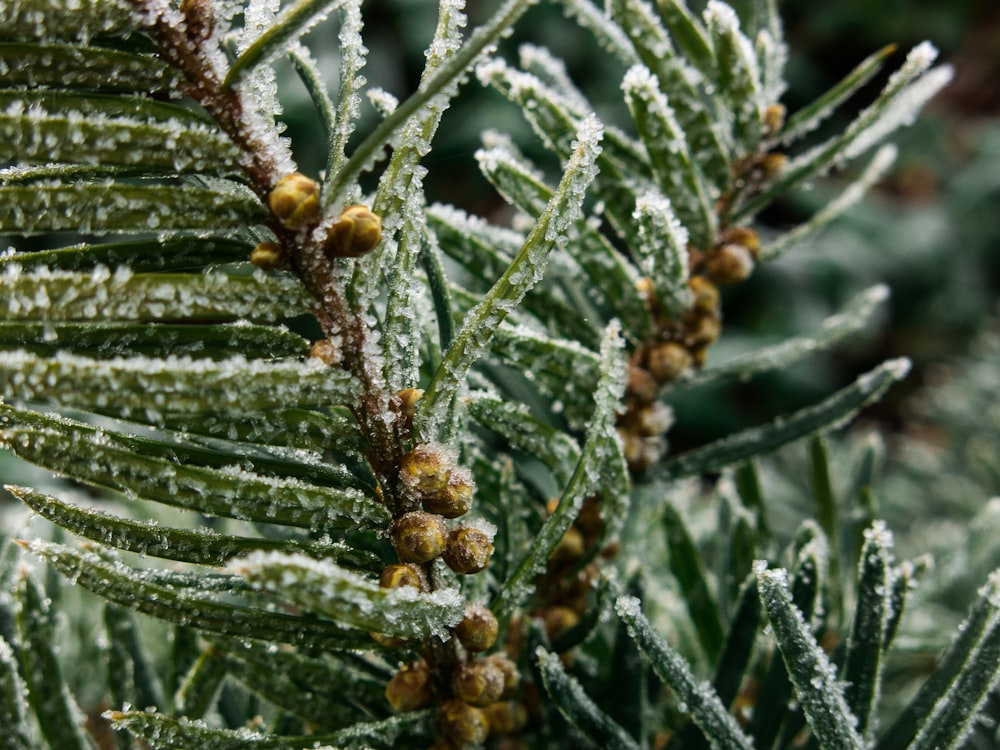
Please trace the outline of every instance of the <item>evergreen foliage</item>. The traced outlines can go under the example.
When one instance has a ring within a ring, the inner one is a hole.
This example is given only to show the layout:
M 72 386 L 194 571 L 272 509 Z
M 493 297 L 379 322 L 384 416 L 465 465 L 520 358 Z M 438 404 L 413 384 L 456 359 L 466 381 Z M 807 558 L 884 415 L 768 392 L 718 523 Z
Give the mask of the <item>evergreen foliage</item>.
M 894 560 L 894 541 L 873 500 L 876 447 L 861 453 L 850 492 L 840 491 L 826 436 L 908 374 L 908 361 L 892 358 L 816 403 L 683 453 L 670 450 L 671 397 L 793 364 L 862 331 L 888 292 L 880 285 L 861 294 L 819 329 L 717 365 L 705 358 L 723 329 L 719 286 L 737 284 L 843 214 L 890 168 L 897 151 L 881 141 L 909 122 L 951 76 L 928 42 L 915 47 L 851 124 L 831 134 L 828 117 L 884 68 L 893 49 L 877 51 L 817 101 L 786 118 L 782 104 L 787 50 L 774 0 L 752 0 L 743 15 L 715 0 L 698 15 L 681 0 L 561 0 L 562 10 L 594 35 L 594 49 L 621 68 L 621 106 L 605 116 L 548 50 L 527 44 L 515 65 L 497 47 L 537 0 L 505 0 L 470 34 L 462 0 L 441 0 L 419 87 L 400 100 L 367 84 L 361 1 L 0 0 L 0 232 L 20 245 L 0 256 L 0 446 L 57 477 L 7 490 L 51 526 L 36 536 L 4 527 L 0 555 L 0 747 L 242 750 L 375 747 L 830 748 L 962 748 L 1000 676 L 1000 571 L 987 575 L 964 623 L 903 652 L 945 651 L 929 674 L 894 666 L 921 564 Z M 515 217 L 504 227 L 427 198 L 424 162 L 449 103 L 474 79 L 512 101 L 549 152 L 558 174 L 499 131 L 484 132 L 476 163 Z M 299 174 L 280 124 L 276 68 L 287 60 L 303 83 L 326 135 L 322 174 Z M 815 507 L 791 539 L 775 529 L 765 453 L 804 440 Z M 796 228 L 768 234 L 754 222 L 776 199 L 866 158 L 842 192 Z M 339 81 L 326 82 L 306 36 L 321 23 L 339 29 Z M 371 129 L 359 128 L 366 94 L 381 119 Z

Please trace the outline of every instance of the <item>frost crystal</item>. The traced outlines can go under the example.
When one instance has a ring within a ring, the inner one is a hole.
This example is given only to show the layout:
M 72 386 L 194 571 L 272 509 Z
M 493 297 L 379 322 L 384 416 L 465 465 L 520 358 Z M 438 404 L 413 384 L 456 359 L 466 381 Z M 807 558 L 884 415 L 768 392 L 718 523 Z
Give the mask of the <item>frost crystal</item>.
M 601 151 L 600 142 L 603 135 L 603 127 L 594 115 L 589 115 L 583 122 L 559 187 L 514 260 L 483 301 L 469 312 L 448 353 L 418 406 L 418 422 L 421 435 L 426 439 L 437 434 L 447 406 L 457 394 L 471 365 L 485 353 L 500 324 L 515 308 L 541 277 L 550 253 L 568 241 L 570 228 L 581 216 L 585 191 L 596 174 L 596 160 Z
M 393 113 L 398 105 L 398 98 L 383 88 L 378 87 L 367 90 L 367 95 L 371 104 L 382 117 L 386 117 Z
M 928 101 L 950 82 L 953 76 L 953 69 L 949 66 L 942 66 L 927 73 L 903 89 L 900 94 L 892 99 L 886 107 L 878 112 L 877 119 L 868 127 L 858 133 L 850 144 L 844 151 L 839 161 L 843 163 L 861 155 L 893 131 L 913 123 L 920 111 Z M 913 65 L 929 63 L 926 55 L 920 55 Z M 896 75 L 900 75 L 904 71 L 901 69 Z
M 739 20 L 737 15 L 733 8 L 727 4 L 718 0 L 710 0 L 704 12 L 704 18 L 707 25 L 717 27 L 721 30 L 730 33 L 739 31 Z
M 648 192 L 640 195 L 636 200 L 636 207 L 632 217 L 639 225 L 639 243 L 637 247 L 641 269 L 652 281 L 658 299 L 675 317 L 680 318 L 689 306 L 690 294 L 687 286 L 688 274 L 688 233 L 676 216 L 669 199 L 655 192 Z
M 328 560 L 318 560 L 304 555 L 273 552 L 257 552 L 229 564 L 229 570 L 245 578 L 255 587 L 315 612 L 353 626 L 389 635 L 424 637 L 434 635 L 447 639 L 449 626 L 457 624 L 463 616 L 465 601 L 457 589 L 441 589 L 425 594 L 412 587 L 386 589 Z
M 554 56 L 547 48 L 529 44 L 523 44 L 519 49 L 520 66 L 527 72 L 534 74 L 557 90 L 571 105 L 574 111 L 581 114 L 590 111 L 591 105 L 585 97 L 573 83 L 568 74 L 564 61 Z

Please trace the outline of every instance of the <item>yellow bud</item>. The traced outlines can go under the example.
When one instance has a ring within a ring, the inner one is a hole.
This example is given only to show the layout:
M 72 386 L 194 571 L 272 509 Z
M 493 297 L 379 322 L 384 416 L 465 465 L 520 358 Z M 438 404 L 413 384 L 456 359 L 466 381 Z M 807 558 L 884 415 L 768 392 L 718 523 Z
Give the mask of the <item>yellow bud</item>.
M 252 250 L 250 258 L 250 262 L 257 267 L 263 270 L 278 270 L 284 268 L 287 260 L 286 256 L 280 243 L 274 242 L 261 242 Z
M 630 467 L 637 467 L 641 465 L 643 453 L 643 442 L 641 437 L 636 434 L 633 430 L 619 427 L 618 431 L 623 443 L 623 450 L 626 460 Z
M 402 713 L 417 710 L 425 706 L 430 701 L 432 694 L 432 689 L 430 672 L 426 662 L 417 662 L 403 668 L 392 677 L 386 687 L 385 696 L 395 711 Z
M 460 745 L 466 744 L 475 745 L 482 744 L 487 739 L 489 732 L 489 724 L 485 712 L 458 699 L 449 699 L 442 704 L 439 716 L 439 723 L 442 733 L 452 740 Z
M 564 534 L 553 551 L 550 560 L 557 562 L 576 559 L 583 555 L 585 548 L 584 538 L 581 532 L 577 529 L 571 526 Z
M 285 228 L 296 230 L 304 228 L 314 223 L 318 219 L 320 210 L 319 200 L 320 188 L 316 182 L 297 171 L 281 179 L 268 195 L 268 203 L 272 212 Z
M 445 447 L 430 443 L 418 445 L 402 457 L 399 474 L 401 482 L 417 497 L 423 499 L 443 491 L 446 487 L 455 465 L 454 457 Z
M 569 608 L 564 606 L 553 606 L 546 609 L 542 614 L 543 623 L 547 634 L 551 640 L 566 632 L 579 623 L 580 617 L 576 612 Z
M 502 655 L 497 654 L 486 657 L 486 660 L 495 665 L 504 674 L 504 690 L 501 697 L 508 698 L 514 694 L 520 686 L 520 674 L 516 664 L 510 659 Z
M 628 367 L 627 374 L 627 393 L 630 398 L 645 403 L 654 401 L 657 397 L 659 390 L 659 384 L 649 371 L 642 367 L 633 364 Z
M 708 350 L 708 345 L 702 345 L 691 349 L 695 367 L 699 368 L 703 367 L 707 358 Z
M 694 276 L 689 279 L 688 284 L 694 296 L 694 309 L 706 313 L 713 313 L 718 309 L 720 300 L 719 290 L 713 283 L 703 276 Z
M 402 404 L 402 414 L 405 419 L 412 423 L 417 403 L 424 395 L 424 390 L 415 388 L 407 388 L 398 392 L 397 395 Z
M 397 518 L 392 525 L 391 537 L 398 556 L 402 562 L 417 563 L 427 562 L 441 555 L 447 543 L 447 529 L 441 517 L 420 511 L 414 511 Z
M 425 509 L 430 512 L 439 514 L 450 519 L 459 517 L 467 513 L 471 508 L 475 486 L 471 473 L 466 468 L 457 468 L 451 472 L 446 485 L 442 490 L 424 497 L 423 501 Z
M 333 366 L 340 363 L 340 354 L 332 342 L 328 339 L 321 339 L 313 344 L 310 350 L 310 357 L 317 359 L 329 366 Z
M 463 619 L 453 630 L 454 635 L 469 652 L 479 652 L 486 651 L 494 645 L 498 632 L 498 622 L 494 614 L 488 609 L 480 605 L 472 604 L 466 607 Z
M 748 227 L 736 227 L 726 231 L 723 236 L 723 244 L 736 244 L 747 248 L 756 261 L 759 258 L 761 247 L 759 237 L 756 231 Z
M 384 568 L 380 576 L 380 586 L 384 588 L 390 588 L 413 587 L 423 591 L 426 587 L 423 574 L 417 566 L 412 564 L 391 564 Z
M 693 360 L 690 353 L 682 344 L 671 341 L 661 343 L 649 349 L 647 356 L 647 369 L 658 382 L 664 383 L 674 380 L 690 366 Z
M 766 107 L 763 116 L 764 129 L 767 136 L 771 136 L 779 132 L 784 125 L 786 112 L 785 106 L 781 104 L 775 103 Z
M 456 696 L 470 705 L 481 707 L 487 706 L 499 700 L 503 692 L 504 686 L 504 674 L 496 665 L 486 660 L 475 660 L 459 663 L 453 673 L 453 688 Z
M 757 163 L 757 167 L 762 173 L 764 178 L 771 178 L 783 171 L 788 161 L 788 157 L 783 154 L 772 152 L 761 157 Z
M 742 281 L 749 277 L 754 267 L 754 256 L 746 246 L 730 243 L 715 249 L 706 255 L 705 264 L 705 269 L 710 278 L 719 285 L 731 285 Z
M 641 297 L 646 300 L 652 300 L 655 296 L 655 292 L 652 279 L 648 277 L 642 277 L 636 284 L 636 289 L 640 296 Z
M 491 735 L 500 734 L 506 734 L 518 731 L 526 726 L 528 718 L 527 711 L 524 706 L 516 702 L 499 702 L 491 705 L 485 709 L 490 728 Z
M 673 422 L 673 414 L 669 407 L 659 403 L 655 403 L 641 409 L 634 413 L 632 423 L 637 433 L 642 437 L 654 437 L 666 433 Z
M 365 205 L 353 205 L 344 209 L 330 229 L 322 249 L 331 258 L 359 257 L 373 250 L 381 240 L 381 219 Z
M 494 550 L 491 538 L 484 532 L 474 527 L 468 526 L 461 526 L 449 532 L 447 546 L 443 553 L 443 558 L 446 563 L 456 574 L 473 574 L 482 571 L 488 564 Z
M 721 333 L 721 321 L 716 315 L 695 315 L 685 320 L 685 328 L 684 332 L 685 342 L 690 349 L 695 360 L 695 364 L 699 364 L 698 350 L 715 342 Z

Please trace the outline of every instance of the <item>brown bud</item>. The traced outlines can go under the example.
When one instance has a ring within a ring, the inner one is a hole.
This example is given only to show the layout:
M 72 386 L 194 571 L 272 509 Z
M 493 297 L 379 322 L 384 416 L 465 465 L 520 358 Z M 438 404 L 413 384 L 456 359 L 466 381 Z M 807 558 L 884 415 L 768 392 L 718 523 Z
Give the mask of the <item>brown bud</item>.
M 697 349 L 714 343 L 718 338 L 721 332 L 721 320 L 714 315 L 695 315 L 685 319 L 685 326 L 684 337 L 685 343 L 691 350 L 697 365 Z
M 649 371 L 637 365 L 633 364 L 628 367 L 627 376 L 627 392 L 632 398 L 641 402 L 651 402 L 655 400 L 659 391 L 659 384 Z
M 480 605 L 471 604 L 466 607 L 463 619 L 454 629 L 454 635 L 469 652 L 479 652 L 486 651 L 494 645 L 498 632 L 498 622 L 491 610 Z
M 703 276 L 694 276 L 689 279 L 688 284 L 694 296 L 693 309 L 705 313 L 713 313 L 719 308 L 720 296 L 718 289 L 713 283 Z
M 654 403 L 637 411 L 634 416 L 634 427 L 641 437 L 654 437 L 666 433 L 673 422 L 673 413 L 670 408 L 660 403 Z
M 528 718 L 527 711 L 524 706 L 516 702 L 497 702 L 486 708 L 486 712 L 490 727 L 490 735 L 506 734 L 519 731 L 526 726 Z
M 481 744 L 487 739 L 489 732 L 488 719 L 483 711 L 460 700 L 454 699 L 449 699 L 442 704 L 439 716 L 440 730 L 451 740 L 459 744 Z
M 686 370 L 692 364 L 692 358 L 686 347 L 677 342 L 667 341 L 656 345 L 650 348 L 647 354 L 647 368 L 651 375 L 660 383 L 665 383 L 674 380 Z
M 603 529 L 604 523 L 600 497 L 598 494 L 586 497 L 574 524 L 584 533 L 585 540 L 591 541 L 599 535 Z
M 402 713 L 417 710 L 425 706 L 430 701 L 432 693 L 431 677 L 429 668 L 426 662 L 421 661 L 404 667 L 391 678 L 385 690 L 385 696 L 395 711 Z
M 487 566 L 494 550 L 491 537 L 481 530 L 471 526 L 459 526 L 448 534 L 447 546 L 443 554 L 443 558 L 446 563 L 456 574 L 472 574 L 480 572 Z
M 443 490 L 423 498 L 425 509 L 430 512 L 437 513 L 449 519 L 460 517 L 468 512 L 471 508 L 475 486 L 471 472 L 464 468 L 457 468 L 452 471 Z
M 717 248 L 706 256 L 705 269 L 710 278 L 716 283 L 722 285 L 731 285 L 742 281 L 749 277 L 754 267 L 754 256 L 746 246 L 730 243 Z
M 619 427 L 618 431 L 623 443 L 623 450 L 626 460 L 630 467 L 636 467 L 640 465 L 643 457 L 643 442 L 640 436 L 630 429 Z
M 636 290 L 643 299 L 652 301 L 655 297 L 655 292 L 652 279 L 648 277 L 642 277 L 636 284 Z
M 424 396 L 424 389 L 411 388 L 407 388 L 398 392 L 397 395 L 401 402 L 401 414 L 407 422 L 412 423 L 417 402 Z
M 322 339 L 315 342 L 310 349 L 310 357 L 317 359 L 329 366 L 333 366 L 339 364 L 341 360 L 340 353 L 329 339 Z
M 301 173 L 295 172 L 281 179 L 271 191 L 268 197 L 269 208 L 284 227 L 295 230 L 304 228 L 314 223 L 318 219 L 320 210 L 319 199 L 320 189 L 318 184 Z
M 520 673 L 515 663 L 510 659 L 503 655 L 495 654 L 485 658 L 497 667 L 504 674 L 504 690 L 501 697 L 508 698 L 517 692 L 520 686 Z
M 402 457 L 399 474 L 401 482 L 417 497 L 423 499 L 445 490 L 450 476 L 455 466 L 454 456 L 443 446 L 428 443 L 418 445 Z
M 250 257 L 250 262 L 257 267 L 263 270 L 278 270 L 284 268 L 287 260 L 286 256 L 280 243 L 267 241 L 259 243 L 252 251 Z
M 736 227 L 728 230 L 724 233 L 723 244 L 737 244 L 747 248 L 756 261 L 759 259 L 760 251 L 761 247 L 758 233 L 754 230 L 748 227 Z
M 391 529 L 391 537 L 398 556 L 402 562 L 417 563 L 427 562 L 441 555 L 448 540 L 448 532 L 442 517 L 419 511 L 414 511 L 403 515 L 395 520 Z
M 578 558 L 585 552 L 585 545 L 582 533 L 577 529 L 571 526 L 566 531 L 553 551 L 550 560 L 554 562 L 561 562 Z
M 553 606 L 545 609 L 541 615 L 546 632 L 549 638 L 553 639 L 566 632 L 579 623 L 580 619 L 579 615 L 570 608 L 563 606 Z
M 413 564 L 392 564 L 385 567 L 380 574 L 380 587 L 393 589 L 404 587 L 413 587 L 422 591 L 427 587 L 424 577 L 419 567 Z
M 764 155 L 758 160 L 756 166 L 760 171 L 765 179 L 771 178 L 781 173 L 787 164 L 789 158 L 785 155 L 780 153 L 773 152 Z
M 639 453 L 638 457 L 634 462 L 629 458 L 630 468 L 637 469 L 647 468 L 656 464 L 663 456 L 666 452 L 667 446 L 666 442 L 662 437 L 657 436 L 653 437 L 638 437 L 639 445 Z
M 504 690 L 504 674 L 496 665 L 487 660 L 477 659 L 459 663 L 454 670 L 452 677 L 453 688 L 456 696 L 470 705 L 481 707 L 487 706 L 499 700 Z
M 368 253 L 378 245 L 381 239 L 381 219 L 365 205 L 353 205 L 344 209 L 330 229 L 323 245 L 323 252 L 330 258 L 356 258 Z
M 772 136 L 780 131 L 784 125 L 786 112 L 785 106 L 781 104 L 775 103 L 766 107 L 763 116 L 764 127 L 766 136 Z

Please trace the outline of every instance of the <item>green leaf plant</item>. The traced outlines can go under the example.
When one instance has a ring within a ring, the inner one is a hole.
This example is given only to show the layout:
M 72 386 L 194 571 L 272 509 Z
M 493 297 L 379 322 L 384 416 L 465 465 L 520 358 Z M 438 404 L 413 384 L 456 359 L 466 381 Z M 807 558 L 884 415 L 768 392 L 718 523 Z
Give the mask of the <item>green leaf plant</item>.
M 906 360 L 889 360 L 816 403 L 680 454 L 669 450 L 670 398 L 796 363 L 866 327 L 886 288 L 865 291 L 819 329 L 717 365 L 706 358 L 722 331 L 720 286 L 736 284 L 849 209 L 890 167 L 896 151 L 880 144 L 949 80 L 929 43 L 916 47 L 850 125 L 831 134 L 827 117 L 882 69 L 893 48 L 874 54 L 819 100 L 787 119 L 781 101 L 787 52 L 773 0 L 752 0 L 744 16 L 715 0 L 699 16 L 681 0 L 503 1 L 470 33 L 462 0 L 441 0 L 418 86 L 400 100 L 366 83 L 361 0 L 179 0 L 0 0 L 0 233 L 18 245 L 0 256 L 0 436 L 6 456 L 42 467 L 35 486 L 8 486 L 9 494 L 51 525 L 3 525 L 0 570 L 0 747 L 7 749 L 498 748 L 959 748 L 998 679 L 1000 579 L 992 576 L 942 659 L 897 718 L 880 714 L 882 682 L 918 566 L 895 562 L 886 525 L 848 506 L 871 493 L 837 494 L 825 437 L 907 374 Z M 488 130 L 475 162 L 515 216 L 503 226 L 427 198 L 425 161 L 449 104 L 477 79 L 519 108 L 549 157 L 523 154 L 512 135 Z M 515 64 L 500 47 L 533 5 L 554 4 L 587 31 L 622 85 L 619 109 L 594 107 L 551 51 L 525 44 Z M 794 536 L 771 530 L 762 454 L 808 439 L 816 509 Z M 296 72 L 326 134 L 322 174 L 300 173 L 278 120 L 277 69 Z M 785 233 L 764 232 L 755 219 L 778 198 L 875 151 L 836 200 Z M 337 34 L 339 80 L 329 85 L 313 37 Z M 365 94 L 380 117 L 362 118 Z

